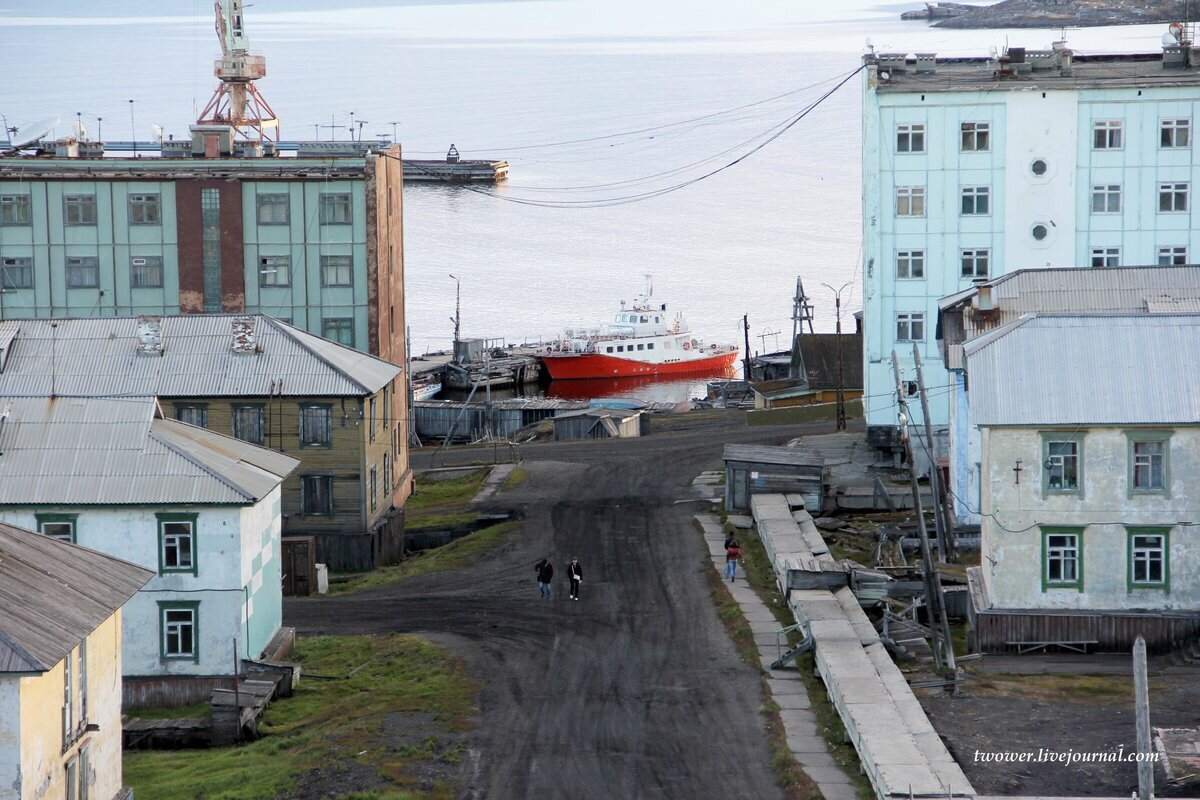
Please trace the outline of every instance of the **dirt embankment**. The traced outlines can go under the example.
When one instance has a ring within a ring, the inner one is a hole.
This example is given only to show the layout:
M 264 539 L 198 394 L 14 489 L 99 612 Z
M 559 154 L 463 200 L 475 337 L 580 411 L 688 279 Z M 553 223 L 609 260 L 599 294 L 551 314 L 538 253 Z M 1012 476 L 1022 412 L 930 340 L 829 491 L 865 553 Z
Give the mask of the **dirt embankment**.
M 1086 27 L 1180 21 L 1187 18 L 1187 0 L 1051 0 L 1003 0 L 993 5 L 978 7 L 966 7 L 944 4 L 951 15 L 944 18 L 930 17 L 935 27 L 964 29 L 971 28 L 1052 28 L 1066 26 Z

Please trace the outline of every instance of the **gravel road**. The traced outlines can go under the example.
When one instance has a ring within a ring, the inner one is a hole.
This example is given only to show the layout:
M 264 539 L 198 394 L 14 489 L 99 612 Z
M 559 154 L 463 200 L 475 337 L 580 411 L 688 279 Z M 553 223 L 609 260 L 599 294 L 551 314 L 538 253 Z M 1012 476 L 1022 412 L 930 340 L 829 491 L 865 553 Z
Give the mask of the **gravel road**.
M 402 632 L 426 635 L 460 654 L 482 687 L 477 722 L 462 769 L 458 798 L 485 799 L 525 798 L 580 800 L 591 798 L 780 798 L 764 727 L 760 673 L 741 661 L 717 618 L 706 581 L 707 553 L 691 519 L 698 507 L 690 491 L 690 480 L 703 469 L 719 467 L 723 442 L 780 444 L 806 431 L 804 426 L 746 428 L 741 413 L 705 414 L 684 430 L 658 430 L 647 439 L 537 444 L 523 448 L 528 481 L 494 499 L 497 506 L 525 508 L 526 522 L 507 543 L 464 572 L 425 576 L 339 599 L 286 601 L 283 618 L 302 635 Z M 554 600 L 538 599 L 533 563 L 545 555 L 556 567 Z M 580 601 L 567 599 L 564 564 L 575 555 L 585 571 Z M 461 449 L 438 459 L 439 467 L 479 456 Z M 427 465 L 429 454 L 415 453 L 414 470 Z

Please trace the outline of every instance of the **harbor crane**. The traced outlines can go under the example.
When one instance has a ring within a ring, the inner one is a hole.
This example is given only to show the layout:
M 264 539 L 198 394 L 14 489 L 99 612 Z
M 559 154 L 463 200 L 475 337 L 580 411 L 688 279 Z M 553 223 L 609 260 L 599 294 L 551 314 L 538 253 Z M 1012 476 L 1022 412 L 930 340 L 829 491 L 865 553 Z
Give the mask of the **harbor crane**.
M 266 61 L 263 55 L 250 53 L 244 25 L 244 0 L 215 0 L 216 29 L 223 56 L 216 61 L 214 71 L 220 82 L 212 97 L 198 118 L 197 125 L 223 125 L 233 127 L 236 137 L 250 141 L 279 140 L 280 129 L 279 122 L 272 109 L 255 87 L 254 81 L 266 76 Z

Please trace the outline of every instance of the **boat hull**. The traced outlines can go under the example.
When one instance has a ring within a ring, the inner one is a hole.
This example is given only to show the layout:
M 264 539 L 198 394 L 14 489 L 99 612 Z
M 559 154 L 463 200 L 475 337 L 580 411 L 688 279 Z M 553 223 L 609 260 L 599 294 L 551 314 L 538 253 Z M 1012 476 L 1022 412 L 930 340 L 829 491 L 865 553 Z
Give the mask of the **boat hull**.
M 722 352 L 714 356 L 660 363 L 653 363 L 624 359 L 601 354 L 581 353 L 546 354 L 541 356 L 549 376 L 554 380 L 565 380 L 597 378 L 684 374 L 728 369 L 737 359 L 738 350 Z

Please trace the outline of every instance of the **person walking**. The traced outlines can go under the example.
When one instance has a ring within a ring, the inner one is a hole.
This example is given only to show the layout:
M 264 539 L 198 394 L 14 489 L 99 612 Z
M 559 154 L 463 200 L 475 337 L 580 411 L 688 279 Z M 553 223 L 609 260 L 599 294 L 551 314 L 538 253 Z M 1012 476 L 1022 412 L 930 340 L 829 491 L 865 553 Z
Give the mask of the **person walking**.
M 736 569 L 738 561 L 741 559 L 741 550 L 740 543 L 736 537 L 731 534 L 726 540 L 725 544 L 726 550 L 726 562 L 725 575 L 731 583 L 736 581 Z
M 577 558 L 573 557 L 570 562 L 567 568 L 567 574 L 570 584 L 570 598 L 573 600 L 579 600 L 579 595 L 580 585 L 582 578 L 582 570 Z
M 544 599 L 552 599 L 552 588 L 553 566 L 546 558 L 541 558 L 535 565 L 536 578 L 540 595 Z

